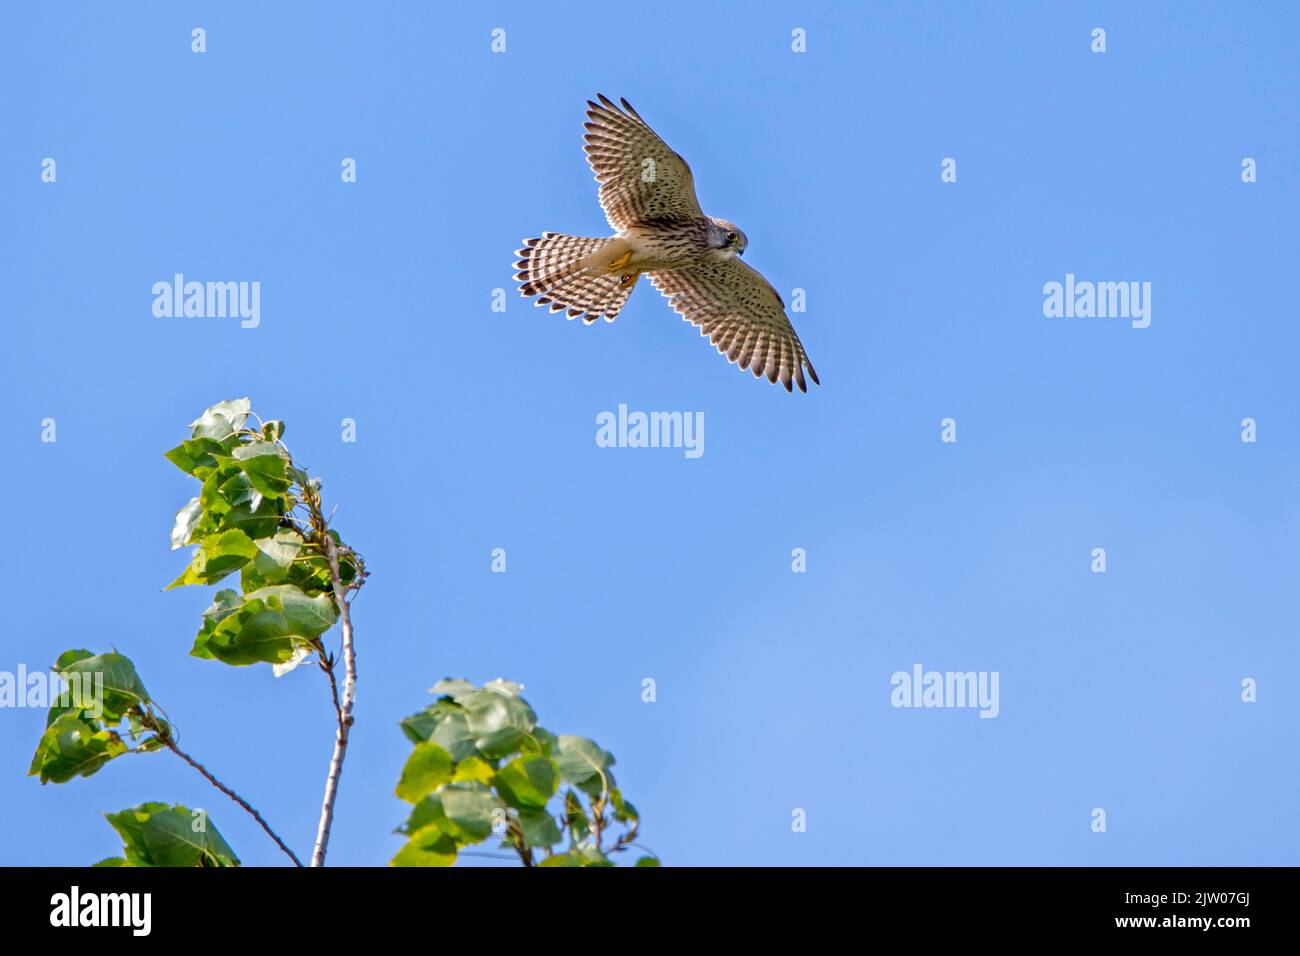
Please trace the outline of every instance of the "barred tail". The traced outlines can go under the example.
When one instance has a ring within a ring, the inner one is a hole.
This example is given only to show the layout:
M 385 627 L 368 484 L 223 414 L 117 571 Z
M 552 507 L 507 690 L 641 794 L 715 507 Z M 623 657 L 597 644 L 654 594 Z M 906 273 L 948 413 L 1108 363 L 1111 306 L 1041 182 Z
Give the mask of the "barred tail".
M 566 311 L 570 319 L 580 316 L 587 325 L 602 317 L 612 323 L 631 292 L 636 279 L 625 283 L 619 273 L 589 275 L 586 265 L 589 258 L 618 239 L 578 237 L 555 233 L 544 233 L 540 239 L 526 239 L 524 248 L 515 252 L 521 258 L 514 265 L 519 270 L 514 277 L 521 281 L 520 292 L 525 297 L 537 296 L 536 305 L 549 305 L 551 312 Z

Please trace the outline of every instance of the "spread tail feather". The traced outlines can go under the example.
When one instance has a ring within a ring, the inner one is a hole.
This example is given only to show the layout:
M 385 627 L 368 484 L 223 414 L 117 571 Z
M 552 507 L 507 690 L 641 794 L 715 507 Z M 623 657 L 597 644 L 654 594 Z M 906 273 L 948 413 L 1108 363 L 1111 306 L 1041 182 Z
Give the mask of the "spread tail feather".
M 603 251 L 618 252 L 620 239 L 580 237 L 546 232 L 540 239 L 526 239 L 524 247 L 515 253 L 521 258 L 515 263 L 521 294 L 526 297 L 537 297 L 536 305 L 549 305 L 551 312 L 566 311 L 569 318 L 581 317 L 588 325 L 603 316 L 609 323 L 614 320 L 635 285 L 636 275 L 626 282 L 620 273 L 607 273 L 592 267 L 592 257 Z

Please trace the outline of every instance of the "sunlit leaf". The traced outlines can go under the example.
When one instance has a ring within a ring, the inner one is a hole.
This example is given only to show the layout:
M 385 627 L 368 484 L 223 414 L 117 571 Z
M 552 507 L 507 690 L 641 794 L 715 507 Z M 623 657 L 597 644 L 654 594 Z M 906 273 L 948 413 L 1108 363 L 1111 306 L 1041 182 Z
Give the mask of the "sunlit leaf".
M 194 497 L 176 513 L 170 537 L 171 547 L 174 550 L 189 544 L 191 535 L 202 516 L 203 510 L 198 497 Z
M 123 839 L 125 858 L 130 865 L 161 867 L 229 867 L 239 865 L 239 860 L 204 811 L 191 811 L 184 806 L 150 802 L 115 813 L 106 813 L 105 817 Z
M 40 740 L 28 774 L 38 776 L 42 783 L 64 783 L 78 776 L 91 776 L 109 761 L 126 752 L 128 748 L 114 732 L 100 729 L 72 714 L 64 714 L 47 727 Z
M 241 530 L 229 530 L 205 538 L 201 541 L 188 567 L 175 581 L 168 585 L 166 589 L 195 584 L 210 584 L 215 583 L 257 556 L 258 550 L 249 537 Z
M 521 756 L 511 761 L 496 774 L 495 785 L 505 802 L 521 810 L 539 810 L 544 808 L 557 789 L 559 782 L 559 772 L 555 761 L 549 757 L 537 756 Z
M 488 785 L 492 785 L 496 772 L 493 766 L 486 761 L 476 756 L 470 756 L 456 764 L 453 780 L 458 782 L 463 781 L 470 781 Z
M 446 834 L 435 824 L 415 831 L 390 862 L 390 866 L 399 867 L 447 867 L 455 863 L 458 849 L 455 840 Z
M 423 742 L 414 748 L 405 765 L 395 792 L 399 798 L 413 804 L 418 803 L 423 797 L 451 780 L 453 763 L 447 752 L 435 743 Z
M 477 842 L 485 839 L 492 833 L 493 811 L 500 808 L 501 804 L 488 788 L 481 785 L 469 783 L 452 783 L 444 787 L 439 793 L 443 810 L 453 834 L 472 842 Z
M 271 442 L 257 441 L 239 447 L 234 450 L 234 457 L 257 490 L 263 494 L 274 497 L 281 497 L 290 489 L 291 482 L 288 473 L 287 457 L 280 445 Z
M 81 657 L 56 666 L 59 675 L 81 675 L 78 681 L 82 695 L 90 691 L 97 692 L 102 688 L 103 694 L 100 703 L 104 719 L 111 724 L 116 724 L 130 707 L 151 702 L 149 696 L 131 661 L 121 654 L 113 652 L 95 656 Z
M 242 428 L 250 410 L 250 400 L 246 398 L 218 402 L 205 410 L 203 414 L 190 424 L 192 431 L 192 438 L 208 438 L 219 440 L 226 438 L 235 431 Z
M 591 796 L 600 796 L 603 786 L 614 786 L 609 768 L 614 762 L 612 755 L 602 749 L 589 739 L 562 735 L 557 738 L 555 758 L 564 780 L 574 784 Z

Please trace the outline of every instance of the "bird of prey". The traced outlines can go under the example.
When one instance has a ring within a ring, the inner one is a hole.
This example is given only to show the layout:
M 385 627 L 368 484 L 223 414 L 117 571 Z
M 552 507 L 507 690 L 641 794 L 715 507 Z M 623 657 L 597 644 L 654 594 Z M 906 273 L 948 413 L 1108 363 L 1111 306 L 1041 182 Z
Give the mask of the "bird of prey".
M 820 382 L 773 286 L 740 259 L 749 244 L 745 232 L 729 221 L 704 215 L 696 197 L 692 173 L 685 160 L 668 146 L 623 98 L 620 107 L 600 93 L 599 103 L 588 101 L 585 150 L 599 186 L 599 201 L 615 234 L 607 238 L 580 237 L 548 232 L 525 241 L 515 265 L 522 295 L 589 324 L 601 317 L 612 323 L 643 272 L 683 318 L 694 324 L 729 361 L 792 390 L 792 382 L 807 392 L 804 370 L 815 384 Z

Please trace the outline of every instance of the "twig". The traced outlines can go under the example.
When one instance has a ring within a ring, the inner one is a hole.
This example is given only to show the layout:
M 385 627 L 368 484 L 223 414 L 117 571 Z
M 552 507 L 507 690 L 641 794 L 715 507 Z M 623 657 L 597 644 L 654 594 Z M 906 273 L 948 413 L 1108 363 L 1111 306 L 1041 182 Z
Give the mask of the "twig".
M 517 853 L 524 867 L 534 867 L 534 862 L 531 848 L 527 846 L 521 825 L 516 821 L 511 821 L 510 834 L 515 837 L 514 841 L 509 841 Z
M 164 743 L 170 750 L 196 770 L 215 787 L 224 793 L 251 815 L 284 853 L 290 857 L 296 866 L 303 867 L 302 862 L 270 827 L 257 810 L 235 792 L 223 784 L 202 765 L 178 747 L 172 739 L 164 739 Z
M 326 529 L 321 536 L 326 547 L 331 573 L 331 582 L 334 598 L 339 610 L 342 638 L 342 647 L 345 670 L 344 691 L 337 712 L 337 727 L 336 740 L 327 778 L 318 831 L 311 861 L 313 867 L 323 866 L 330 834 L 339 781 L 348 744 L 350 728 L 353 722 L 352 711 L 356 690 L 356 666 L 349 604 L 346 600 L 340 574 L 338 548 L 332 536 Z M 328 672 L 333 686 L 333 672 L 331 667 Z
M 323 649 L 318 650 L 320 657 L 318 662 L 321 669 L 326 675 L 330 684 L 332 701 L 336 714 L 336 720 L 342 720 L 342 714 L 336 678 L 334 671 L 334 660 L 332 655 L 327 657 Z
M 596 769 L 601 779 L 602 788 L 600 797 L 592 801 L 592 807 L 593 815 L 592 828 L 594 835 L 596 851 L 602 851 L 603 832 L 605 826 L 604 813 L 609 792 L 608 779 L 602 769 L 597 765 Z

